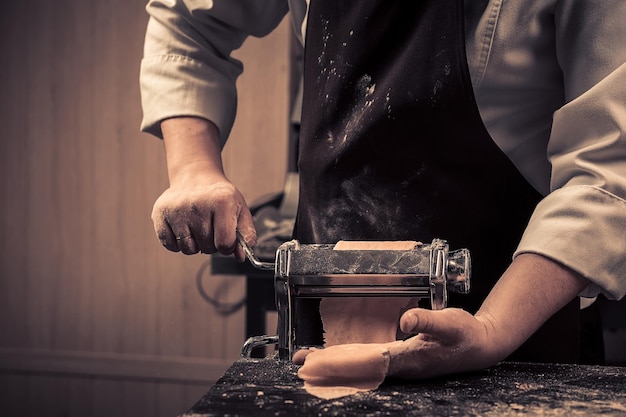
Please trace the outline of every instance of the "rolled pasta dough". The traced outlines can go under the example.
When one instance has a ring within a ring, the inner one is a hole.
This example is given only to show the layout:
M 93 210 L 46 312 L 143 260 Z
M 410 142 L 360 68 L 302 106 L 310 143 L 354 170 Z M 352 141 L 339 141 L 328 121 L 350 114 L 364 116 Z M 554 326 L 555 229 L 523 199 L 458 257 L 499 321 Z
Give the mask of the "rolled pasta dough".
M 320 312 L 324 326 L 325 336 L 325 348 L 311 353 L 307 357 L 298 375 L 304 380 L 305 389 L 313 395 L 328 399 L 354 394 L 361 391 L 376 389 L 384 380 L 389 363 L 389 352 L 383 344 L 397 340 L 399 318 L 403 310 L 412 300 L 407 297 L 342 297 L 321 299 Z M 333 250 L 412 250 L 420 242 L 412 241 L 339 241 Z

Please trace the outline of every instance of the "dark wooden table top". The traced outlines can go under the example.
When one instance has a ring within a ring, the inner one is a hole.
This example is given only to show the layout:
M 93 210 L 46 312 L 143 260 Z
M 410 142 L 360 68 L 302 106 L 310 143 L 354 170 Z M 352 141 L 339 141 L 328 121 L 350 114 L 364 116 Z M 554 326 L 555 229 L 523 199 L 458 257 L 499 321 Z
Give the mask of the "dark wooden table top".
M 626 368 L 599 366 L 512 363 L 503 363 L 483 371 L 425 381 L 411 381 L 387 380 L 378 390 L 330 400 L 321 399 L 308 394 L 296 374 L 298 367 L 289 362 L 283 362 L 273 358 L 243 359 L 236 361 L 209 391 L 184 417 L 233 416 L 286 416 L 293 417 L 316 416 L 457 416 L 510 416 L 529 415 L 562 416 L 626 416 Z

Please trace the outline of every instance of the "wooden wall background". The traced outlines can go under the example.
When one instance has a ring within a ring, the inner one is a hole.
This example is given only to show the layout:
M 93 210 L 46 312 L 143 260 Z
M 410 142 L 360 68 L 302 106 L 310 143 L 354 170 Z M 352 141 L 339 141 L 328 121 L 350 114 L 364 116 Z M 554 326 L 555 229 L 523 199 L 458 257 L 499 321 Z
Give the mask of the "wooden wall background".
M 147 16 L 144 0 L 23 0 L 0 5 L 0 416 L 174 416 L 190 408 L 238 355 L 244 337 L 243 310 L 224 318 L 200 298 L 195 286 L 196 274 L 208 259 L 207 255 L 188 256 L 166 252 L 155 239 L 150 218 L 151 205 L 167 184 L 164 157 L 161 141 L 139 132 L 140 114 L 138 71 Z M 289 107 L 289 58 L 290 24 L 286 19 L 277 31 L 265 39 L 252 39 L 237 53 L 247 66 L 240 83 L 240 115 L 224 154 L 226 171 L 250 201 L 283 188 L 287 166 L 287 142 Z M 235 301 L 244 295 L 244 277 L 206 276 L 205 288 L 224 301 Z

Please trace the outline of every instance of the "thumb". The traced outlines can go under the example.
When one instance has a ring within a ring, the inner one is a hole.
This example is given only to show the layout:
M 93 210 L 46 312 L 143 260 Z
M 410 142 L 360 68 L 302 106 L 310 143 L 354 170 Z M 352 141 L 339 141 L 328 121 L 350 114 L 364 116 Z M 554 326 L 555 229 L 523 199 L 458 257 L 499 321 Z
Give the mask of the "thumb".
M 407 310 L 400 318 L 400 327 L 402 331 L 407 334 L 415 334 L 420 333 L 429 334 L 435 336 L 442 333 L 445 333 L 453 324 L 446 313 L 447 310 L 436 311 L 418 308 Z

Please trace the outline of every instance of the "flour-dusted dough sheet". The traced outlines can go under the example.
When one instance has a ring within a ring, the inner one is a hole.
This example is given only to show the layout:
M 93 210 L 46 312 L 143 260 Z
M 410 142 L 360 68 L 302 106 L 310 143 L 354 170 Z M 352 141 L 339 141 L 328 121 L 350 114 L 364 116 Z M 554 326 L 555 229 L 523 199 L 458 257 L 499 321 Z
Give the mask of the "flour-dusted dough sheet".
M 339 298 L 323 298 L 320 305 L 320 312 L 324 326 L 325 334 L 325 346 L 329 346 L 350 343 L 383 343 L 396 340 L 399 319 L 402 312 L 412 302 L 411 298 L 397 297 L 339 297 Z M 416 241 L 338 241 L 333 250 L 396 250 L 407 251 L 412 250 L 421 243 Z
M 336 243 L 333 249 L 336 250 L 412 250 L 421 242 L 413 241 L 343 241 L 343 240 Z
M 402 312 L 413 300 L 408 297 L 340 297 L 321 299 L 320 312 L 324 326 L 325 336 L 325 349 L 313 352 L 306 357 L 304 365 L 298 374 L 305 382 L 305 389 L 313 395 L 328 399 L 354 394 L 361 391 L 376 389 L 384 380 L 389 362 L 389 351 L 382 345 L 397 339 L 399 318 Z M 415 241 L 339 241 L 333 250 L 412 250 L 420 243 Z M 341 377 L 334 373 L 333 369 L 341 369 Z
M 379 344 L 347 344 L 338 345 L 314 351 L 307 356 L 304 364 L 298 372 L 299 377 L 303 379 L 305 389 L 311 394 L 324 399 L 330 399 L 355 394 L 359 392 L 374 390 L 384 381 L 389 365 L 389 351 L 385 345 Z M 336 369 L 341 369 L 341 375 L 337 375 Z
M 398 325 L 401 314 L 411 302 L 412 298 L 404 297 L 362 297 L 342 298 L 323 298 L 320 304 L 320 313 L 324 327 L 324 334 L 325 346 L 330 346 L 351 343 L 383 343 L 396 340 L 398 332 Z

